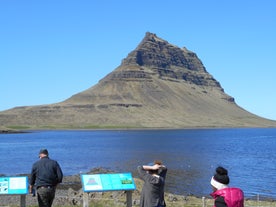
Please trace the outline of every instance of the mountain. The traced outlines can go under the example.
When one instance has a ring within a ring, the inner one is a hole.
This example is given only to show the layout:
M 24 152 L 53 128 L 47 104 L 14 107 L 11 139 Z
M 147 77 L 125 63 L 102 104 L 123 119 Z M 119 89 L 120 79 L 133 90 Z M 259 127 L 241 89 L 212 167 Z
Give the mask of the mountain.
M 71 97 L 59 103 L 34 106 L 23 106 L 0 112 L 0 126 L 16 126 L 36 128 L 83 128 L 106 127 L 139 128 L 179 128 L 202 127 L 276 127 L 276 122 L 271 120 L 265 119 L 248 112 L 236 104 L 234 98 L 225 93 L 219 82 L 209 73 L 195 53 L 185 48 L 180 48 L 156 36 L 155 34 L 147 32 L 145 36 L 136 49 L 129 53 L 126 58 L 122 60 L 121 65 L 115 69 L 95 85 L 90 88 Z

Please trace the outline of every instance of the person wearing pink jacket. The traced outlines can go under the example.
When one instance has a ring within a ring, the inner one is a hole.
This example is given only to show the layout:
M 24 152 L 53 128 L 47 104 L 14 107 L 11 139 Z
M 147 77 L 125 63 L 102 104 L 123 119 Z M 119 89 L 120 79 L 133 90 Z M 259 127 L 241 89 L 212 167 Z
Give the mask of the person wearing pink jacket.
M 244 207 L 244 195 L 243 191 L 239 188 L 233 187 L 229 187 L 228 184 L 230 183 L 230 179 L 228 175 L 228 171 L 224 168 L 220 166 L 216 168 L 216 172 L 214 176 L 211 179 L 211 184 L 213 189 L 213 193 L 209 194 L 214 198 L 214 207 Z

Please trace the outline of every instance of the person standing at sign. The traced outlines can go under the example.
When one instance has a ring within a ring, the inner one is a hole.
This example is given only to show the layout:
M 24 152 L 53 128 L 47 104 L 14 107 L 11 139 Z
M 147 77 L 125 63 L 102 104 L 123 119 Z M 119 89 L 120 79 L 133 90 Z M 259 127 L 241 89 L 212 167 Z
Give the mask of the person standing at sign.
M 39 207 L 51 207 L 52 204 L 55 197 L 55 193 L 57 185 L 62 182 L 63 177 L 63 173 L 58 162 L 49 158 L 49 154 L 47 149 L 42 149 L 39 153 L 39 160 L 33 164 L 31 172 L 30 180 L 29 193 L 33 193 L 34 184 L 36 187 L 37 196 Z
M 156 161 L 152 164 L 145 165 L 141 166 L 138 166 L 137 168 L 139 175 L 144 182 L 144 183 L 141 194 L 140 201 L 140 207 L 165 207 L 166 205 L 164 198 L 164 189 L 167 170 L 167 169 L 160 161 Z

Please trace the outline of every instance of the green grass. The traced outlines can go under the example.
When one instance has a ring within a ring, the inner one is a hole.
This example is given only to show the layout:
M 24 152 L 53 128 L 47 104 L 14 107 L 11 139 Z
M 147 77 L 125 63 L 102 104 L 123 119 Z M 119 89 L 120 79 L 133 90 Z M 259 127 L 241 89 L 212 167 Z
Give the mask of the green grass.
M 137 129 L 142 128 L 138 126 L 122 125 L 83 125 L 85 126 L 79 125 L 52 125 L 34 126 L 20 126 L 15 125 L 13 126 L 8 126 L 6 127 L 11 129 L 18 130 L 35 130 L 46 129 L 53 130 L 72 129 L 110 129 Z
M 20 125 L 16 126 L 17 125 L 13 126 L 7 126 L 7 128 L 8 128 L 16 130 L 26 130 L 32 128 L 29 126 L 18 126 Z

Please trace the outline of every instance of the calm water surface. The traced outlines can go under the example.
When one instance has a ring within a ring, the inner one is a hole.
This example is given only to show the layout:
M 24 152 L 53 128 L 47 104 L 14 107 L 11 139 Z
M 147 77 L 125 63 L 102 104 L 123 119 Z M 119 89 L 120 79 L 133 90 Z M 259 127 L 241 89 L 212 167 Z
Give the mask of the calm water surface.
M 192 194 L 198 196 L 206 196 L 212 191 L 209 182 L 217 166 L 221 165 L 227 168 L 229 172 L 231 186 L 241 187 L 247 197 L 259 195 L 269 197 L 276 198 L 276 186 L 275 182 L 276 168 L 276 128 L 267 129 L 208 129 L 174 130 L 130 130 L 60 131 L 35 131 L 31 133 L 15 134 L 0 134 L 0 174 L 11 175 L 30 173 L 32 165 L 38 158 L 38 151 L 42 148 L 48 148 L 51 159 L 56 159 L 60 164 L 65 175 L 71 175 L 86 172 L 97 167 L 107 168 L 119 172 L 132 172 L 133 176 L 137 176 L 137 165 L 147 164 L 155 159 L 161 159 L 168 166 L 166 189 L 171 192 L 185 195 Z

